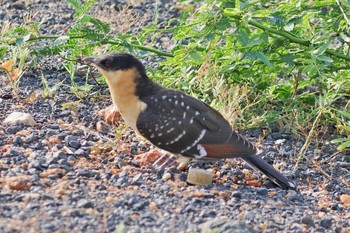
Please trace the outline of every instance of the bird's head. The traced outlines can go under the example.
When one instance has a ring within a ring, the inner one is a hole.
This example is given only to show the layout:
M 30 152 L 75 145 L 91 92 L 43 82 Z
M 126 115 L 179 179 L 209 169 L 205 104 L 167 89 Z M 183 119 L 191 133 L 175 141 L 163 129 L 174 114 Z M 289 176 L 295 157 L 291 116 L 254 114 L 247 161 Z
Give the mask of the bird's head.
M 140 61 L 133 56 L 129 54 L 123 53 L 112 53 L 114 54 L 109 54 L 98 57 L 87 57 L 83 59 L 84 62 L 97 68 L 102 75 L 107 79 L 109 86 L 118 85 L 119 82 L 124 82 L 131 81 L 136 82 L 141 78 L 146 76 L 146 72 L 144 67 Z

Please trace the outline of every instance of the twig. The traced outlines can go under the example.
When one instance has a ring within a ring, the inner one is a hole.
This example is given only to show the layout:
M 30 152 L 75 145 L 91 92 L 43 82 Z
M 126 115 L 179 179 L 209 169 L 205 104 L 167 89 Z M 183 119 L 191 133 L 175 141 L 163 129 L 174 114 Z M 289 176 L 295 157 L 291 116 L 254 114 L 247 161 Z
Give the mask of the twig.
M 102 44 L 107 44 L 122 45 L 126 43 L 130 46 L 141 50 L 152 52 L 158 55 L 168 57 L 173 57 L 173 54 L 162 51 L 159 50 L 151 47 L 148 47 L 141 45 L 129 43 L 124 41 L 118 42 L 114 40 L 100 40 L 102 41 L 98 41 Z M 47 39 L 50 40 L 54 40 L 60 37 L 61 36 L 53 35 L 49 35 L 47 36 L 41 36 L 33 37 L 27 40 L 27 42 L 31 42 L 43 40 Z M 86 37 L 82 36 L 69 36 L 69 39 L 83 39 Z M 9 43 L 13 45 L 16 43 L 14 42 L 13 43 Z

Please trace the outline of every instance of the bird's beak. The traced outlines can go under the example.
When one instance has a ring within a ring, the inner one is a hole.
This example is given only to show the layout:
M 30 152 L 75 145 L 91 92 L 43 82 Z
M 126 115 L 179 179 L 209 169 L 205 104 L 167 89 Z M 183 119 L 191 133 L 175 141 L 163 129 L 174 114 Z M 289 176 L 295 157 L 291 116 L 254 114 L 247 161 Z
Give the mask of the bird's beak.
M 92 65 L 97 63 L 96 58 L 92 57 L 87 57 L 83 59 L 83 62 L 89 65 Z

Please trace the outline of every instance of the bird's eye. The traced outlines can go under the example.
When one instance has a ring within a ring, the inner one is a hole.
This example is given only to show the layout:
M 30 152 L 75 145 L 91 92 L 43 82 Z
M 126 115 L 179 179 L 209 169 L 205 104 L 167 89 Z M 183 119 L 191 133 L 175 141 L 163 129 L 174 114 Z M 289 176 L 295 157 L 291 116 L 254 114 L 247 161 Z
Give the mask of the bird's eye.
M 107 67 L 111 66 L 112 62 L 111 61 L 107 59 L 107 61 L 106 59 L 103 63 L 105 67 Z

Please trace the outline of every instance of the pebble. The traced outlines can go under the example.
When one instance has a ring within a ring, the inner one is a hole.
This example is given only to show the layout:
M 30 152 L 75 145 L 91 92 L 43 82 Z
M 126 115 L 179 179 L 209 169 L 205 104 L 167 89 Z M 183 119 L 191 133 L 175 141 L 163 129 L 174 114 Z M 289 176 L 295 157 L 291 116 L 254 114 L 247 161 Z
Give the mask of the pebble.
M 20 123 L 26 125 L 34 126 L 36 123 L 32 116 L 30 114 L 21 112 L 12 112 L 11 114 L 6 117 L 3 123 L 6 124 L 11 124 L 11 125 Z
M 66 136 L 65 140 L 68 144 L 69 146 L 75 148 L 73 149 L 77 149 L 80 148 L 81 144 L 78 139 L 78 138 L 74 136 L 69 135 L 67 136 Z
M 326 229 L 329 229 L 331 227 L 332 223 L 332 219 L 322 219 L 320 222 L 320 226 Z
M 165 172 L 167 173 L 164 173 L 163 177 L 162 175 L 162 180 L 166 181 L 170 179 L 171 179 L 172 176 L 171 173 Z
M 93 202 L 89 201 L 85 199 L 80 199 L 77 204 L 77 207 L 80 208 L 93 208 L 94 206 Z
M 310 216 L 309 215 L 302 217 L 301 222 L 301 223 L 311 226 L 315 225 L 314 224 L 313 218 Z
M 8 151 L 7 153 L 12 156 L 18 157 L 16 156 L 21 156 L 22 154 L 20 151 L 13 147 L 11 147 Z

